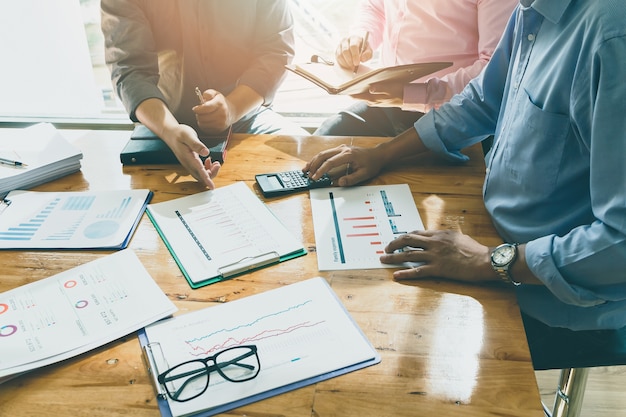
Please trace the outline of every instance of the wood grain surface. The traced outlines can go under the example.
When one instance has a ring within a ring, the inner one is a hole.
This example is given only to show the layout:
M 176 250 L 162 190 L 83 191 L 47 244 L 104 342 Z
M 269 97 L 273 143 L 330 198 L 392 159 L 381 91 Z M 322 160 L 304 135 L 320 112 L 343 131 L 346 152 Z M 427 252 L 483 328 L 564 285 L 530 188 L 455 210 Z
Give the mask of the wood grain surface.
M 468 285 L 434 278 L 409 282 L 394 282 L 391 269 L 318 272 L 315 242 L 308 192 L 265 200 L 254 183 L 254 174 L 301 168 L 316 152 L 341 143 L 349 143 L 351 138 L 327 137 L 250 136 L 238 134 L 231 139 L 225 163 L 216 181 L 218 186 L 244 180 L 308 249 L 308 255 L 196 290 L 190 288 L 147 216 L 143 217 L 130 244 L 152 277 L 179 309 L 178 314 L 223 303 L 316 276 L 324 276 L 382 357 L 380 364 L 237 409 L 224 415 L 233 416 L 399 417 L 408 416 L 497 416 L 542 417 L 540 398 L 514 292 L 504 285 Z M 0 416 L 159 416 L 159 412 L 135 333 L 124 338 L 69 360 L 28 373 L 0 385 Z M 482 203 L 481 190 L 485 170 L 480 146 L 466 150 L 471 162 L 459 166 L 433 157 L 401 161 L 368 184 L 408 183 L 426 228 L 460 230 L 491 246 L 500 243 Z M 126 131 L 70 131 L 65 134 L 84 151 L 83 170 L 35 189 L 48 191 L 147 188 L 154 191 L 154 203 L 205 190 L 178 165 L 122 167 L 118 156 L 130 133 Z M 50 276 L 105 255 L 107 251 L 0 251 L 0 292 Z M 384 138 L 354 138 L 354 145 L 373 146 Z

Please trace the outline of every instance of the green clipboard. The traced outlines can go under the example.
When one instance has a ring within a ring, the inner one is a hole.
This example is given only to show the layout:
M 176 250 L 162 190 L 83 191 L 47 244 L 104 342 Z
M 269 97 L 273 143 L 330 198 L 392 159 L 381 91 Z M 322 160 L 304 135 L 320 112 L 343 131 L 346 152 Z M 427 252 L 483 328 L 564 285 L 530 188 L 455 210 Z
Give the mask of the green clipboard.
M 146 213 L 189 284 L 194 289 L 219 282 L 275 264 L 296 258 L 308 254 L 301 242 L 297 241 L 274 214 L 248 187 L 244 182 L 238 182 L 230 185 L 164 202 L 148 205 Z M 245 229 L 256 228 L 259 235 L 276 242 L 275 246 L 260 251 L 258 247 L 243 250 Z M 231 216 L 226 208 L 240 208 L 239 212 Z M 244 228 L 238 229 L 237 221 L 247 224 Z M 230 229 L 221 229 L 225 223 L 229 225 Z M 229 256 L 221 255 L 227 251 Z M 222 246 L 229 246 L 228 251 Z

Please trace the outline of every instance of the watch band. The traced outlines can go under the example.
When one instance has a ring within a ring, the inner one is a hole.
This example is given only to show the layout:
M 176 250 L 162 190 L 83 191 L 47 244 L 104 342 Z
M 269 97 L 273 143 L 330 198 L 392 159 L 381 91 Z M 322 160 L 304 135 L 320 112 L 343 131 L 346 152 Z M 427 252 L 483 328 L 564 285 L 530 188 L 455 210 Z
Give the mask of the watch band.
M 494 268 L 497 273 L 503 281 L 513 284 L 514 286 L 518 286 L 522 284 L 522 283 L 513 279 L 507 269 L 499 268 Z

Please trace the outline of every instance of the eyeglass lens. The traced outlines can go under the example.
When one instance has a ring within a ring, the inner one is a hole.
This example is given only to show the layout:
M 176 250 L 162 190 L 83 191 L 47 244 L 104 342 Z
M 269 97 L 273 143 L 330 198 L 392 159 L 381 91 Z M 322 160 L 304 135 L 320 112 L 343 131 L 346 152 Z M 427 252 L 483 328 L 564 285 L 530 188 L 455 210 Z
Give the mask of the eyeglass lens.
M 203 394 L 209 385 L 209 376 L 212 371 L 216 371 L 225 379 L 232 382 L 243 382 L 254 378 L 259 374 L 260 366 L 256 346 L 239 346 L 222 351 L 212 357 L 185 362 L 172 368 L 160 376 L 160 382 L 163 383 L 170 398 L 176 401 L 182 402 L 191 400 Z M 212 360 L 215 364 L 208 365 Z

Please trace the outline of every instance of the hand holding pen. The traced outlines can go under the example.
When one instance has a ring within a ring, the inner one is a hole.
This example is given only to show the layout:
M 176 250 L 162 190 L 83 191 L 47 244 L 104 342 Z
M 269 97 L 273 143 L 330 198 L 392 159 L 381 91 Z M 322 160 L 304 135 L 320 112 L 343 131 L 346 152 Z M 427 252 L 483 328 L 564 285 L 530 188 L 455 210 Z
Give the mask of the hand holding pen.
M 201 91 L 199 88 L 199 87 L 196 86 L 195 89 L 195 93 L 197 96 L 199 100 L 199 104 L 201 105 L 205 103 L 205 100 Z
M 203 133 L 212 134 L 217 134 L 226 130 L 233 122 L 233 116 L 231 107 L 229 102 L 225 96 L 217 90 L 209 89 L 202 91 L 196 86 L 195 91 L 199 103 L 191 109 L 195 114 L 198 126 Z
M 335 53 L 336 62 L 343 68 L 348 69 L 356 73 L 359 68 L 360 62 L 369 60 L 372 56 L 372 52 L 368 42 L 369 35 L 367 31 L 363 36 L 354 35 L 344 38 L 339 44 Z

